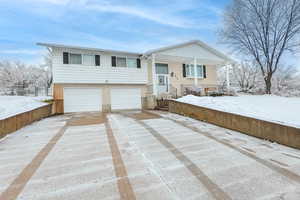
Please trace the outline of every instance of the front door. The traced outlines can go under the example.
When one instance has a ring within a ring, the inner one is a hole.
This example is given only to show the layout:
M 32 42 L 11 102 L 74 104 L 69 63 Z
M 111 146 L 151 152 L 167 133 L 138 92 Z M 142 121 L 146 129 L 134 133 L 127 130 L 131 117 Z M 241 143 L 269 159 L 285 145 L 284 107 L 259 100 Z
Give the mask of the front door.
M 160 63 L 156 63 L 156 72 L 157 88 L 158 94 L 164 93 L 168 93 L 169 89 L 169 81 L 168 68 L 168 64 Z
M 157 87 L 159 95 L 161 93 L 167 93 L 169 89 L 168 86 L 169 88 L 169 76 L 165 74 L 157 74 L 157 79 L 158 83 Z

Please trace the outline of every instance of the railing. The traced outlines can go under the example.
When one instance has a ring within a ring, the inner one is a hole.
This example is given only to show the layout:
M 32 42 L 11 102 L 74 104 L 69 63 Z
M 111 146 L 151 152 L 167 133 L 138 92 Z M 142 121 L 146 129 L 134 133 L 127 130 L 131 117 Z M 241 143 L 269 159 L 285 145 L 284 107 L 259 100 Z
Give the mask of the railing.
M 159 110 L 163 110 L 168 111 L 169 104 L 169 100 L 167 99 L 158 99 L 156 100 L 157 104 L 156 109 Z
M 160 107 L 164 107 L 168 106 L 168 103 L 169 101 L 165 99 L 158 99 L 157 102 L 157 106 Z
M 172 85 L 169 86 L 170 88 L 169 92 L 173 99 L 174 98 L 178 98 L 178 89 Z
M 210 91 L 218 91 L 219 86 L 218 85 L 210 84 L 205 84 L 197 87 L 194 85 L 190 85 L 182 84 L 181 87 L 181 96 L 192 94 L 192 95 L 199 96 L 208 95 Z

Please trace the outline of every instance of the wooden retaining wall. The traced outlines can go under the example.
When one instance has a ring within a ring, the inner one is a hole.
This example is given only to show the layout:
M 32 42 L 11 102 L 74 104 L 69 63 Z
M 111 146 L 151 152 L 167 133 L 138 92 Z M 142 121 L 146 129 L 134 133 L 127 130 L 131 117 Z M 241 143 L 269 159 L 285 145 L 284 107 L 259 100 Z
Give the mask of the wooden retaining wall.
M 2 138 L 8 134 L 18 130 L 23 127 L 33 122 L 49 116 L 52 114 L 52 104 L 48 104 L 48 105 L 43 106 L 36 109 L 19 114 L 16 115 L 11 117 L 5 118 L 7 119 L 0 120 L 0 138 Z
M 215 110 L 203 107 L 193 105 L 172 100 L 169 100 L 169 112 L 175 113 L 186 116 L 203 121 L 204 121 L 226 128 L 244 133 L 248 135 L 253 136 L 295 148 L 300 149 L 300 129 L 284 125 L 253 118 L 225 112 Z

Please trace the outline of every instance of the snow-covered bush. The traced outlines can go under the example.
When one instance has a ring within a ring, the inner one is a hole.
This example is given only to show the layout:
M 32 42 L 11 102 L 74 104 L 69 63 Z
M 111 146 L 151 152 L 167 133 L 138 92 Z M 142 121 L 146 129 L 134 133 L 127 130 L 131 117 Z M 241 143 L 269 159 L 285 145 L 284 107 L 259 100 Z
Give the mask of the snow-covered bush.
M 265 86 L 264 79 L 258 68 L 254 62 L 245 62 L 245 61 L 233 66 L 230 70 L 230 83 L 231 89 L 237 91 L 235 92 L 240 92 L 254 94 L 265 94 Z M 281 96 L 300 96 L 300 72 L 296 68 L 289 66 L 285 67 L 281 67 L 273 76 L 272 79 L 272 86 L 271 90 L 273 94 Z M 226 91 L 226 68 L 222 68 L 218 70 L 218 82 L 222 90 L 223 87 L 223 91 Z
M 38 87 L 43 88 L 41 87 L 47 88 L 49 87 L 49 83 L 51 79 L 51 74 L 49 77 L 49 67 L 44 65 L 39 66 L 31 65 L 27 65 L 23 63 L 16 61 L 10 61 L 4 60 L 6 61 L 0 61 L 0 89 L 1 93 L 8 94 L 14 94 L 16 90 L 22 88 L 23 92 L 25 89 L 32 90 Z

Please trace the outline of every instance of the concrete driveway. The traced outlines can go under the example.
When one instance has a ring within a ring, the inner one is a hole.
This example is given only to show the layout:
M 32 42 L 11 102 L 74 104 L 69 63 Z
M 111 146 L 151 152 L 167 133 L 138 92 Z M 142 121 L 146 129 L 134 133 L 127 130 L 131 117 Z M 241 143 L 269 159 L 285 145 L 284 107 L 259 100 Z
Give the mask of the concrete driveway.
M 164 112 L 126 112 L 113 114 L 91 113 L 72 114 L 48 118 L 35 123 L 16 132 L 0 142 L 0 200 L 21 199 L 27 200 L 44 199 L 72 199 L 100 200 L 123 199 L 127 200 L 142 199 L 157 200 L 180 199 L 184 200 L 197 199 L 202 200 L 215 199 L 226 200 L 231 199 L 244 200 L 249 199 L 278 200 L 283 199 L 300 200 L 300 151 L 244 135 L 239 133 L 181 116 Z

